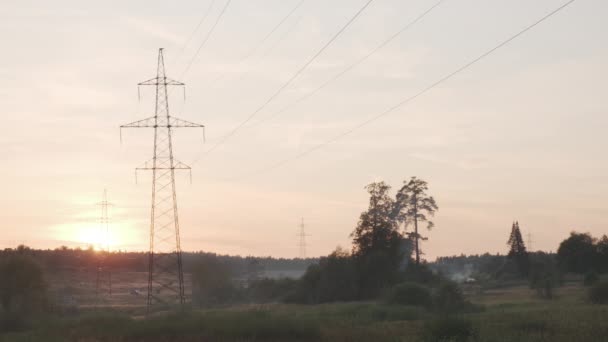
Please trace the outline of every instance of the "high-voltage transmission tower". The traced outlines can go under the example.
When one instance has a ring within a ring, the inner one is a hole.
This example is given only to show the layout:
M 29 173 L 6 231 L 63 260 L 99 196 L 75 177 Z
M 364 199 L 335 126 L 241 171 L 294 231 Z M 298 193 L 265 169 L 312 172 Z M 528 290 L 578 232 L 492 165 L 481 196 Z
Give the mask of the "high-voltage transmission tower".
M 110 249 L 109 224 L 108 207 L 113 205 L 107 201 L 107 191 L 104 189 L 103 197 L 101 202 L 97 203 L 101 208 L 101 215 L 99 219 L 100 227 L 100 243 L 98 247 L 97 256 L 96 279 L 96 296 L 98 301 L 102 299 L 103 296 L 112 294 L 111 271 L 107 262 L 107 258 L 109 257 Z
M 299 227 L 300 228 L 298 236 L 299 238 L 299 245 L 298 243 L 299 249 L 299 258 L 304 259 L 306 258 L 306 249 L 307 245 L 306 241 L 306 237 L 311 236 L 307 234 L 306 235 L 305 229 L 304 218 L 302 218 Z
M 175 184 L 175 170 L 186 170 L 190 171 L 190 167 L 174 158 L 172 142 L 172 136 L 174 128 L 203 128 L 203 135 L 205 126 L 198 124 L 172 117 L 169 110 L 168 86 L 184 86 L 184 83 L 170 79 L 166 75 L 162 47 L 158 52 L 157 71 L 156 77 L 140 83 L 137 86 L 154 86 L 156 93 L 155 111 L 154 116 L 121 126 L 121 128 L 154 128 L 154 147 L 152 159 L 135 170 L 147 170 L 152 171 L 152 188 L 150 234 L 148 262 L 148 278 L 147 307 L 148 313 L 154 304 L 160 304 L 165 306 L 178 303 L 183 306 L 185 302 L 184 280 L 182 264 L 182 253 L 180 245 L 180 235 Z

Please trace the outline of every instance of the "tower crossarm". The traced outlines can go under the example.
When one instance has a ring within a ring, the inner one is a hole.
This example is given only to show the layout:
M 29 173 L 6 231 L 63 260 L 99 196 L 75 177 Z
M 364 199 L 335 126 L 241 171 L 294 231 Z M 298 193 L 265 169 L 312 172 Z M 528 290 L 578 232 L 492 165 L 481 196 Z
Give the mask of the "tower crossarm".
M 189 173 L 190 181 L 192 184 L 192 172 L 190 166 L 174 158 L 173 161 L 173 167 L 168 160 L 164 160 L 161 158 L 157 158 L 157 167 L 154 167 L 154 161 L 152 160 L 147 161 L 138 167 L 135 168 L 135 180 L 137 184 L 138 178 L 138 172 L 141 171 L 166 170 L 187 170 Z
M 139 83 L 138 82 L 138 86 L 155 86 L 159 85 L 176 86 L 185 86 L 185 84 L 176 80 L 171 79 L 167 77 L 162 78 L 156 77 L 153 78 Z
M 139 120 L 123 125 L 120 126 L 121 130 L 123 128 L 153 128 L 156 126 L 155 121 L 155 116 Z

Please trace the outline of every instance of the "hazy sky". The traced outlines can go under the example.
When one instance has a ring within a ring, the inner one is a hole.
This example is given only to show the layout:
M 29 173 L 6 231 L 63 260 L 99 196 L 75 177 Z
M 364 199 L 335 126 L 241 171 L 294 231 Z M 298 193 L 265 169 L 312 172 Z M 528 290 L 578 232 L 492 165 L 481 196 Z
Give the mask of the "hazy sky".
M 366 183 L 383 179 L 395 188 L 412 175 L 427 180 L 440 208 L 429 241 L 422 246 L 429 258 L 463 253 L 504 252 L 511 222 L 518 219 L 525 235 L 531 231 L 534 249 L 553 250 L 574 229 L 598 235 L 608 232 L 608 117 L 608 1 L 581 0 L 484 60 L 401 109 L 312 154 L 271 171 L 252 175 L 255 171 L 318 144 L 407 98 L 559 6 L 564 0 L 447 0 L 410 30 L 318 94 L 262 125 L 243 129 L 211 154 L 199 156 L 264 102 L 360 8 L 366 0 L 307 0 L 248 60 L 238 63 L 299 0 L 233 0 L 212 36 L 182 80 L 187 84 L 186 103 L 179 91 L 171 94 L 172 115 L 207 125 L 207 143 L 203 146 L 200 132 L 179 130 L 174 141 L 176 158 L 193 165 L 193 184 L 185 173 L 177 182 L 183 249 L 235 254 L 297 256 L 297 226 L 301 217 L 306 219 L 310 256 L 326 255 L 339 245 L 350 247 L 349 235 L 367 204 Z M 3 133 L 0 137 L 2 169 L 0 248 L 22 243 L 36 247 L 85 246 L 98 231 L 99 202 L 104 188 L 108 188 L 115 248 L 144 250 L 148 245 L 150 175 L 141 174 L 136 185 L 133 169 L 152 156 L 152 131 L 125 131 L 120 145 L 118 125 L 153 115 L 154 92 L 146 88 L 138 104 L 136 83 L 155 76 L 157 48 L 165 47 L 169 77 L 179 78 L 226 1 L 216 0 L 208 18 L 184 50 L 184 45 L 212 0 L 188 1 L 51 1 L 3 0 L 0 9 L 0 72 Z M 324 82 L 368 52 L 436 1 L 377 0 L 280 96 L 252 121 L 265 118 Z

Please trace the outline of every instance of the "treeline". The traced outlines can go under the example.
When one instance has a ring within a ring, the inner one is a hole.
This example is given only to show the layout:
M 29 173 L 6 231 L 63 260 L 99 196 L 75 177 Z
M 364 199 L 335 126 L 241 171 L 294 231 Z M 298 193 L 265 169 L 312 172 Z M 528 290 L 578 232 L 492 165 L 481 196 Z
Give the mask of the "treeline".
M 121 251 L 111 252 L 96 251 L 91 248 L 86 249 L 62 247 L 43 250 L 30 248 L 23 245 L 13 248 L 0 249 L 0 258 L 4 258 L 14 254 L 26 255 L 37 261 L 46 271 L 74 270 L 95 268 L 102 257 L 105 266 L 118 271 L 129 271 L 148 272 L 148 257 L 146 252 L 125 252 Z M 267 271 L 283 271 L 304 270 L 311 264 L 318 263 L 318 258 L 295 259 L 264 257 L 222 255 L 200 251 L 198 252 L 183 252 L 182 256 L 185 272 L 192 272 L 194 267 L 202 261 L 212 258 L 219 261 L 231 272 L 233 277 L 241 277 L 253 271 L 260 273 Z
M 412 287 L 399 285 L 406 283 L 417 283 L 428 291 L 447 280 L 433 273 L 423 262 L 421 243 L 427 239 L 421 234 L 423 227 L 429 229 L 433 227 L 431 219 L 438 207 L 433 198 L 427 194 L 428 184 L 424 181 L 414 177 L 404 183 L 394 196 L 390 193 L 391 187 L 382 181 L 369 184 L 366 188 L 369 194 L 369 208 L 360 215 L 359 221 L 351 235 L 353 245 L 350 250 L 339 248 L 328 256 L 309 266 L 304 275 L 297 281 L 292 280 L 252 279 L 245 288 L 232 288 L 230 292 L 225 289 L 231 286 L 224 272 L 219 272 L 220 263 L 210 261 L 206 264 L 201 264 L 195 274 L 195 287 L 199 293 L 196 297 L 202 305 L 221 302 L 220 298 L 228 301 L 232 298 L 253 301 L 279 301 L 312 304 L 336 301 L 347 301 L 376 299 L 388 295 L 399 288 L 409 291 Z M 217 275 L 223 275 L 223 279 L 217 279 Z

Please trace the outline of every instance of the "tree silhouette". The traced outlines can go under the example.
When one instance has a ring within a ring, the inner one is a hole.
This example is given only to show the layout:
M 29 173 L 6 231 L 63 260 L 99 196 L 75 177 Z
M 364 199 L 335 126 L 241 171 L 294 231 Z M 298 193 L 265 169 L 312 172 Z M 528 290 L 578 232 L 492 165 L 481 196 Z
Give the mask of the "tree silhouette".
M 509 258 L 515 261 L 519 270 L 522 275 L 527 275 L 529 270 L 529 264 L 528 253 L 525 246 L 519 226 L 517 221 L 513 223 L 511 232 L 507 243 L 510 247 L 508 255 Z
M 353 255 L 357 261 L 361 291 L 363 296 L 373 296 L 378 291 L 392 281 L 395 277 L 402 260 L 402 245 L 403 237 L 399 231 L 399 224 L 393 215 L 395 202 L 389 195 L 390 186 L 383 182 L 370 183 L 366 188 L 370 195 L 369 208 L 361 214 L 358 224 L 351 236 L 353 240 Z
M 589 233 L 580 233 L 572 232 L 568 238 L 561 242 L 557 252 L 557 257 L 560 267 L 567 272 L 584 273 L 593 269 L 595 261 L 597 260 L 597 254 L 596 239 L 592 237 Z
M 420 223 L 426 222 L 428 230 L 433 229 L 434 223 L 428 218 L 433 216 L 438 208 L 437 204 L 432 196 L 427 195 L 428 185 L 426 181 L 413 177 L 408 181 L 404 181 L 404 185 L 397 193 L 393 215 L 398 222 L 404 223 L 405 228 L 413 224 L 413 232 L 407 233 L 408 237 L 414 240 L 414 245 L 416 260 L 416 264 L 420 263 L 420 254 L 419 240 L 427 240 L 427 238 L 420 235 L 418 225 Z

